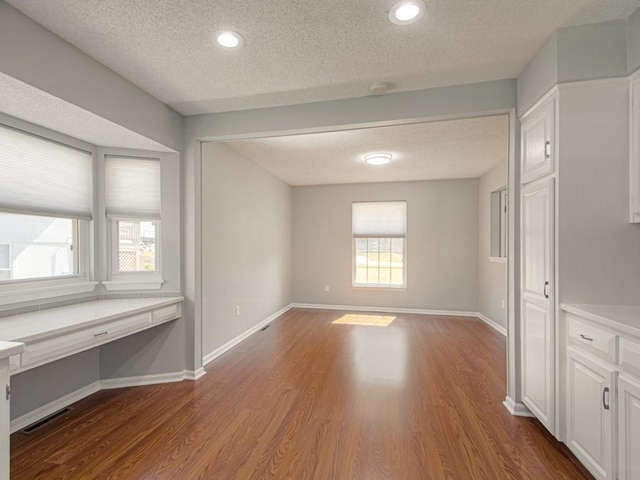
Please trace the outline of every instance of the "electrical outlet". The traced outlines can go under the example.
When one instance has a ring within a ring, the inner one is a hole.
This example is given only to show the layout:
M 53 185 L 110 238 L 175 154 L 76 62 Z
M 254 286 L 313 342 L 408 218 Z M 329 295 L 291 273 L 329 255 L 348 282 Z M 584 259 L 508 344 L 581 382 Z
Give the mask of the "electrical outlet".
M 236 305 L 236 316 L 240 316 L 240 306 L 238 305 Z
M 324 287 L 324 291 L 327 292 L 331 291 L 330 290 L 330 289 L 329 285 L 325 285 Z

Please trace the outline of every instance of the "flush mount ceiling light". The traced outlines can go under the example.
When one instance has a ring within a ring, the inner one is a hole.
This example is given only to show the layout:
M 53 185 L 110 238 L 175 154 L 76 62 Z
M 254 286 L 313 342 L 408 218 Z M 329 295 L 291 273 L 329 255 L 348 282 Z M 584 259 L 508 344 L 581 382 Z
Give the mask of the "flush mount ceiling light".
M 425 3 L 421 0 L 404 0 L 395 4 L 391 9 L 388 16 L 391 22 L 398 25 L 405 25 L 416 21 L 424 15 L 426 8 Z
M 220 31 L 215 34 L 216 42 L 222 47 L 226 49 L 235 49 L 239 48 L 244 44 L 244 40 L 242 36 L 237 32 L 228 30 L 223 30 L 225 31 Z
M 389 163 L 392 159 L 392 155 L 388 153 L 372 153 L 364 156 L 364 160 L 366 164 L 373 165 L 384 165 Z

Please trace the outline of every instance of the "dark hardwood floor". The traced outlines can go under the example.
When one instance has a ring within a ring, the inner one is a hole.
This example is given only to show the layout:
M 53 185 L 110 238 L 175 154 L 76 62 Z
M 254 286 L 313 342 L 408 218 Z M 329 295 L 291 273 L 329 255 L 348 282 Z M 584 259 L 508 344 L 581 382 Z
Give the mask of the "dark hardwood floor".
M 74 404 L 72 412 L 29 435 L 17 433 L 11 436 L 11 479 L 185 479 L 319 479 L 324 480 L 377 479 L 492 479 L 591 479 L 563 445 L 554 440 L 535 419 L 511 417 L 502 404 L 505 394 L 505 338 L 477 319 L 416 315 L 398 315 L 388 327 L 332 324 L 346 312 L 292 310 L 261 332 L 255 334 L 207 366 L 207 374 L 198 381 L 103 391 Z

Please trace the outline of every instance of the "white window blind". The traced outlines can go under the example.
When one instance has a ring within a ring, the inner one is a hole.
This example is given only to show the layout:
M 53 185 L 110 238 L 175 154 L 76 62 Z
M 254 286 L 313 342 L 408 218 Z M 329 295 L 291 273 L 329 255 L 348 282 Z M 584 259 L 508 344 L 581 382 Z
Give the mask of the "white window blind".
M 91 153 L 60 144 L 46 139 L 4 126 L 0 126 L 0 210 L 17 213 L 89 219 L 92 215 L 92 157 Z
M 106 156 L 105 161 L 106 199 L 106 214 L 147 218 L 152 219 L 159 219 L 161 210 L 161 184 L 160 161 L 156 159 L 149 159 L 125 157 Z
M 406 237 L 406 215 L 407 205 L 405 201 L 394 201 L 390 202 L 354 202 L 352 209 L 352 230 L 354 238 L 374 237 L 387 238 L 401 238 Z

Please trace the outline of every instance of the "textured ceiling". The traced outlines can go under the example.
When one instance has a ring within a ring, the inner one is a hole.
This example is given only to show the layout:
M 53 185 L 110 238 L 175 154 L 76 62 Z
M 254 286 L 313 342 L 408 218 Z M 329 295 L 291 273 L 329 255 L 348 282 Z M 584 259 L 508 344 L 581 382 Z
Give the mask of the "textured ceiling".
M 112 122 L 15 79 L 0 72 L 0 112 L 50 129 L 87 142 L 94 145 L 160 151 L 171 151 L 164 146 Z
M 506 161 L 508 153 L 508 117 L 504 115 L 495 116 L 376 128 L 226 142 L 229 146 L 291 185 L 307 185 L 468 178 L 479 177 L 501 161 Z M 363 154 L 377 151 L 392 153 L 394 157 L 392 163 L 385 166 L 370 166 L 363 162 Z
M 427 13 L 419 22 L 405 26 L 392 25 L 386 17 L 394 0 L 76 0 L 5 0 L 10 4 L 129 80 L 185 115 L 318 101 L 367 95 L 370 82 L 389 81 L 392 91 L 403 91 L 450 84 L 460 84 L 516 77 L 557 27 L 624 18 L 640 5 L 640 0 L 427 0 Z M 222 50 L 213 44 L 213 33 L 222 29 L 235 29 L 245 37 L 245 47 L 238 51 Z

